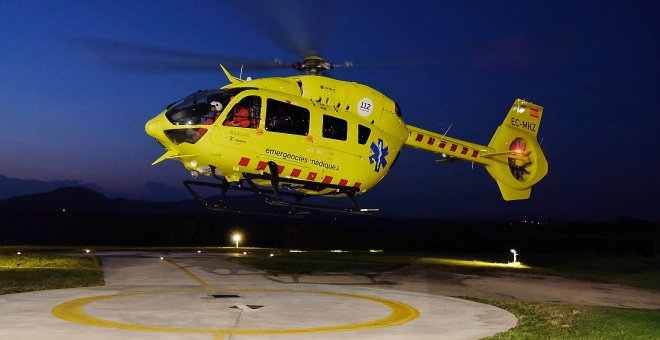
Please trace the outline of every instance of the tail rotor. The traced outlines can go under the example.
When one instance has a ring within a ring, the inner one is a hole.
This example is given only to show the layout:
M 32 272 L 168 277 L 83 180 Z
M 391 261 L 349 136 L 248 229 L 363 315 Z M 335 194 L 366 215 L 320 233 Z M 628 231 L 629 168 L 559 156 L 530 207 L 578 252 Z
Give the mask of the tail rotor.
M 511 155 L 508 158 L 508 162 L 511 173 L 516 180 L 523 182 L 531 173 L 528 168 L 532 164 L 531 160 L 529 156 L 531 152 L 526 152 L 527 141 L 521 137 L 517 137 L 511 144 L 509 150 L 511 151 Z

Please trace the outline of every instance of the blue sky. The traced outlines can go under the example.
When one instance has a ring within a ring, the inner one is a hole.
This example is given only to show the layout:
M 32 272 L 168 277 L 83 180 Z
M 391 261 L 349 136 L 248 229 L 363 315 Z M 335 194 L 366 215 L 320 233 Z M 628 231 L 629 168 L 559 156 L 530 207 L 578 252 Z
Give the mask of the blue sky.
M 429 57 L 427 67 L 356 68 L 334 72 L 332 77 L 368 84 L 398 101 L 409 124 L 443 133 L 451 123 L 450 135 L 486 145 L 515 98 L 522 97 L 546 107 L 539 135 L 551 168 L 547 177 L 533 189 L 530 201 L 503 203 L 496 185 L 483 169 L 468 163 L 435 164 L 436 156 L 406 148 L 391 173 L 364 197 L 365 206 L 382 208 L 391 215 L 440 217 L 610 219 L 623 214 L 658 220 L 658 197 L 660 193 L 659 156 L 657 149 L 658 109 L 660 5 L 652 1 L 587 1 L 544 3 L 525 1 L 343 1 L 315 3 L 315 17 L 302 20 L 294 8 L 298 2 L 274 1 L 277 12 L 260 10 L 258 5 L 231 6 L 221 1 L 61 1 L 4 1 L 0 3 L 0 117 L 0 174 L 15 178 L 47 180 L 71 179 L 98 185 L 110 191 L 138 196 L 147 182 L 163 183 L 185 192 L 179 182 L 189 175 L 178 162 L 165 162 L 155 167 L 149 166 L 163 151 L 144 131 L 144 123 L 171 102 L 198 89 L 219 88 L 227 83 L 221 72 L 144 74 L 125 72 L 86 59 L 66 39 L 83 36 L 197 52 L 252 58 L 294 60 L 295 56 L 272 40 L 259 24 L 269 15 L 290 15 L 290 20 L 315 23 L 327 59 L 361 61 Z M 246 72 L 253 77 L 292 75 L 294 71 Z

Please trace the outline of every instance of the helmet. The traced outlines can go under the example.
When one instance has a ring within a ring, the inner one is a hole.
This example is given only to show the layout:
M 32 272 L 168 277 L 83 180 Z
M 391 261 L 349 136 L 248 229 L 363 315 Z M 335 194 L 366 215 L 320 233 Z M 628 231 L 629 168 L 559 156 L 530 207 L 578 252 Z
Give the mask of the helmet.
M 213 107 L 219 112 L 222 111 L 223 105 L 218 101 L 213 101 L 209 104 Z

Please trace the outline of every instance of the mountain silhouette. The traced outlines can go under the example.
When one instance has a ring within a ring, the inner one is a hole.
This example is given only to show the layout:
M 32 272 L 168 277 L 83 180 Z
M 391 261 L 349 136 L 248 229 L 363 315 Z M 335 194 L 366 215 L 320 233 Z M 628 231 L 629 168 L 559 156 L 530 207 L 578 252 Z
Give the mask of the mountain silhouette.
M 47 192 L 64 187 L 68 187 L 83 186 L 98 191 L 102 190 L 94 184 L 81 184 L 81 182 L 76 180 L 64 180 L 44 181 L 31 179 L 31 180 L 18 179 L 0 175 L 0 200 L 12 197 L 31 194 Z
M 105 212 L 114 213 L 137 212 L 160 212 L 199 211 L 203 209 L 197 202 L 190 200 L 175 202 L 151 202 L 138 200 L 122 199 L 110 199 L 103 195 L 93 190 L 80 186 L 60 188 L 49 192 L 25 195 L 9 198 L 0 202 L 0 210 L 7 211 L 40 212 L 73 212 L 90 213 Z
M 81 186 L 93 190 L 102 194 L 109 198 L 128 198 L 147 201 L 153 201 L 162 202 L 182 200 L 189 198 L 188 192 L 181 186 L 173 186 L 158 182 L 147 182 L 143 184 L 135 186 L 127 191 L 120 192 L 102 188 L 95 184 L 91 183 L 83 183 L 78 180 L 59 180 L 45 181 L 32 179 L 28 180 L 23 179 L 11 178 L 0 174 L 0 200 L 18 196 L 49 192 L 60 188 Z
M 120 198 L 111 199 L 96 191 L 82 186 L 60 188 L 49 192 L 25 195 L 13 197 L 0 201 L 0 211 L 5 212 L 38 213 L 52 213 L 56 212 L 67 213 L 163 213 L 204 212 L 208 211 L 200 203 L 193 199 L 164 202 L 158 202 Z M 263 202 L 263 198 L 252 195 L 240 195 L 228 197 L 230 206 L 237 208 L 244 208 L 261 209 L 265 212 L 274 209 Z M 211 196 L 206 199 L 211 204 L 217 201 L 218 196 Z

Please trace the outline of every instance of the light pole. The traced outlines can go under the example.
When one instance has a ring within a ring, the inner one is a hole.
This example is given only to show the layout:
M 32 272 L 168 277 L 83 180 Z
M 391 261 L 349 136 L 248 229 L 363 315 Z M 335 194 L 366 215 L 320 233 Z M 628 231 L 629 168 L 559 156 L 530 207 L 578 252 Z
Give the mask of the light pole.
M 515 249 L 512 249 L 510 250 L 512 254 L 513 253 L 514 258 L 513 263 L 516 264 L 517 262 L 517 253 Z
M 241 235 L 237 233 L 235 234 L 234 234 L 232 239 L 236 242 L 236 248 L 240 247 L 239 246 L 239 242 L 240 242 L 242 237 L 241 236 Z

